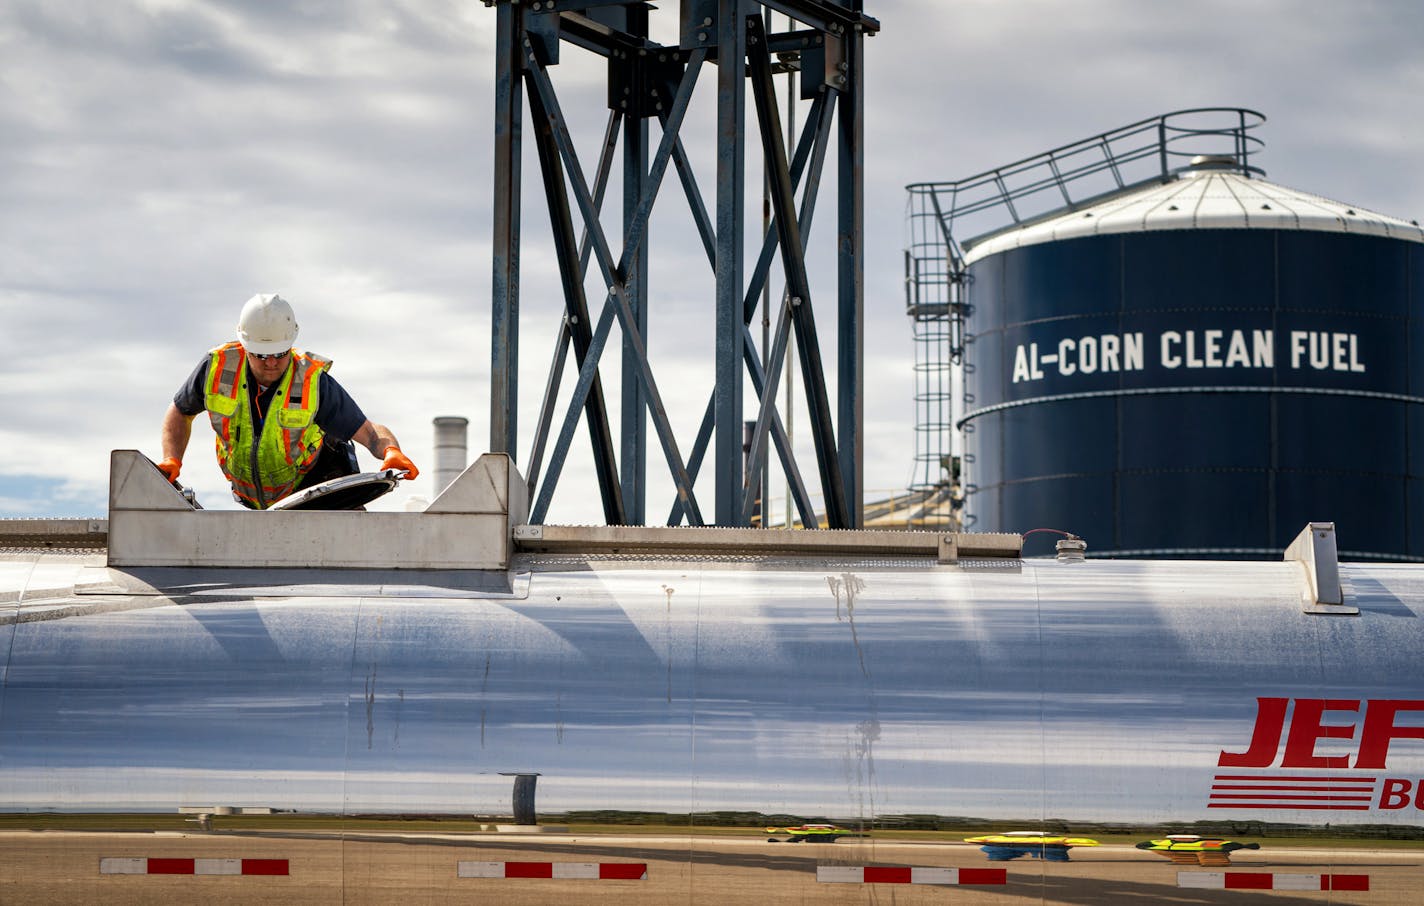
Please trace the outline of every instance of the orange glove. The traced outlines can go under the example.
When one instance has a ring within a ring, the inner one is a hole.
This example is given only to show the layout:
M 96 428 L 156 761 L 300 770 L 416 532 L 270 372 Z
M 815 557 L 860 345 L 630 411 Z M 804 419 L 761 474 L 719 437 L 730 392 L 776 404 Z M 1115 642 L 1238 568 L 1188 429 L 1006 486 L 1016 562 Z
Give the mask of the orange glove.
M 170 482 L 176 484 L 181 468 L 181 460 L 175 457 L 169 457 L 156 464 L 157 468 L 161 471 Z
M 404 477 L 408 480 L 412 480 L 418 477 L 419 471 L 412 461 L 397 447 L 393 445 L 386 448 L 385 455 L 381 468 L 402 470 L 407 473 Z

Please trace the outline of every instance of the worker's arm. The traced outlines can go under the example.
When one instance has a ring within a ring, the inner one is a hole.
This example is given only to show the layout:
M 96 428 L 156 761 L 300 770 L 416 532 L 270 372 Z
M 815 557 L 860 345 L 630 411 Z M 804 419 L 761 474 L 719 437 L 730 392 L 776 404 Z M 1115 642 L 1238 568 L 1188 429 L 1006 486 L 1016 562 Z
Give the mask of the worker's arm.
M 190 439 L 193 417 L 183 413 L 171 402 L 164 416 L 161 428 L 161 447 L 163 458 L 158 467 L 170 481 L 176 482 L 184 455 Z
M 368 449 L 376 458 L 384 458 L 386 449 L 390 447 L 399 448 L 399 443 L 391 431 L 385 426 L 366 419 L 352 436 L 355 441 Z
M 408 480 L 419 476 L 419 470 L 401 451 L 397 440 L 391 431 L 383 425 L 371 421 L 367 418 L 353 436 L 353 440 L 365 447 L 375 456 L 382 459 L 382 469 L 398 469 L 406 472 Z

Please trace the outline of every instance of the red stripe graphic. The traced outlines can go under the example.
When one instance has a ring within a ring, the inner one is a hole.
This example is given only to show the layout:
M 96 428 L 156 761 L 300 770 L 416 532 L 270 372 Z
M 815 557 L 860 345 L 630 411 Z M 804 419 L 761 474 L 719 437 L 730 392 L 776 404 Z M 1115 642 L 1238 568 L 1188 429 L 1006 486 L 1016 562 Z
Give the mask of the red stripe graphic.
M 1333 777 L 1311 776 L 1307 777 L 1288 775 L 1257 774 L 1253 775 L 1216 775 L 1214 779 L 1218 781 L 1254 781 L 1265 780 L 1316 783 L 1376 783 L 1378 778 L 1374 777 Z
M 1212 793 L 1212 799 L 1298 799 L 1305 802 L 1367 802 L 1375 796 L 1294 796 L 1289 793 Z
M 1207 808 L 1271 809 L 1302 810 L 1370 810 L 1370 805 L 1327 805 L 1305 804 L 1257 803 L 1209 802 Z
M 1212 790 L 1279 790 L 1302 791 L 1337 792 L 1348 792 L 1371 791 L 1371 787 L 1355 787 L 1338 785 L 1328 786 L 1301 786 L 1266 784 L 1214 784 Z
M 547 862 L 505 862 L 505 878 L 553 878 L 553 863 Z
M 1374 799 L 1377 777 L 1344 776 L 1336 777 L 1315 775 L 1303 776 L 1264 773 L 1251 775 L 1215 775 L 1207 808 L 1368 811 Z
M 289 876 L 289 863 L 287 859 L 255 859 L 243 858 L 241 862 L 241 874 L 246 875 Z
M 147 874 L 194 874 L 195 862 L 190 858 L 148 858 L 147 863 Z

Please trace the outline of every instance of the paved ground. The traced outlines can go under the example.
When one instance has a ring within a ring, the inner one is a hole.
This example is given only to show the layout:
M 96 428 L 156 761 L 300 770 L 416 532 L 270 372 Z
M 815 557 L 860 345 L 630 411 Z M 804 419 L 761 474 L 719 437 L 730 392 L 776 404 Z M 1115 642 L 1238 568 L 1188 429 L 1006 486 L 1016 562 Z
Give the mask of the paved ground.
M 164 904 L 200 901 L 284 904 L 546 903 L 633 906 L 674 903 L 719 904 L 958 904 L 1131 904 L 1159 902 L 1245 906 L 1280 904 L 1424 904 L 1424 850 L 1262 850 L 1234 860 L 1229 871 L 1287 874 L 1368 874 L 1369 892 L 1326 892 L 1186 889 L 1178 886 L 1178 872 L 1191 870 L 1125 846 L 1076 849 L 1070 863 L 990 862 L 973 846 L 867 840 L 829 844 L 770 844 L 758 838 L 594 835 L 406 834 L 331 835 L 266 833 L 0 832 L 0 903 Z M 817 865 L 1006 868 L 1007 885 L 981 887 L 817 882 Z M 101 875 L 102 858 L 287 859 L 289 876 Z M 457 877 L 457 864 L 463 862 L 647 863 L 647 880 L 584 880 Z

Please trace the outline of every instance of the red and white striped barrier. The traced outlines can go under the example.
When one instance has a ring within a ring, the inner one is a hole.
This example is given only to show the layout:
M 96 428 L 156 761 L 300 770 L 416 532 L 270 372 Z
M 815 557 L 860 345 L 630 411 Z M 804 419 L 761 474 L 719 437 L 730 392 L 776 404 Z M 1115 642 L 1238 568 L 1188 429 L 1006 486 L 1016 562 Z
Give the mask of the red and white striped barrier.
M 290 874 L 288 859 L 253 859 L 195 858 L 100 858 L 100 874 L 141 875 L 245 875 L 286 876 Z
M 817 881 L 825 883 L 884 883 L 950 885 L 1005 885 L 1007 881 L 1007 870 L 1000 868 L 967 868 L 963 869 L 901 866 L 833 866 L 817 865 Z
M 526 862 L 499 862 L 459 861 L 457 865 L 457 876 L 461 878 L 526 878 L 604 880 L 647 880 L 647 863 Z
M 1320 891 L 1369 891 L 1369 875 L 1242 872 L 1178 872 L 1178 884 L 1180 888 L 1276 890 Z

